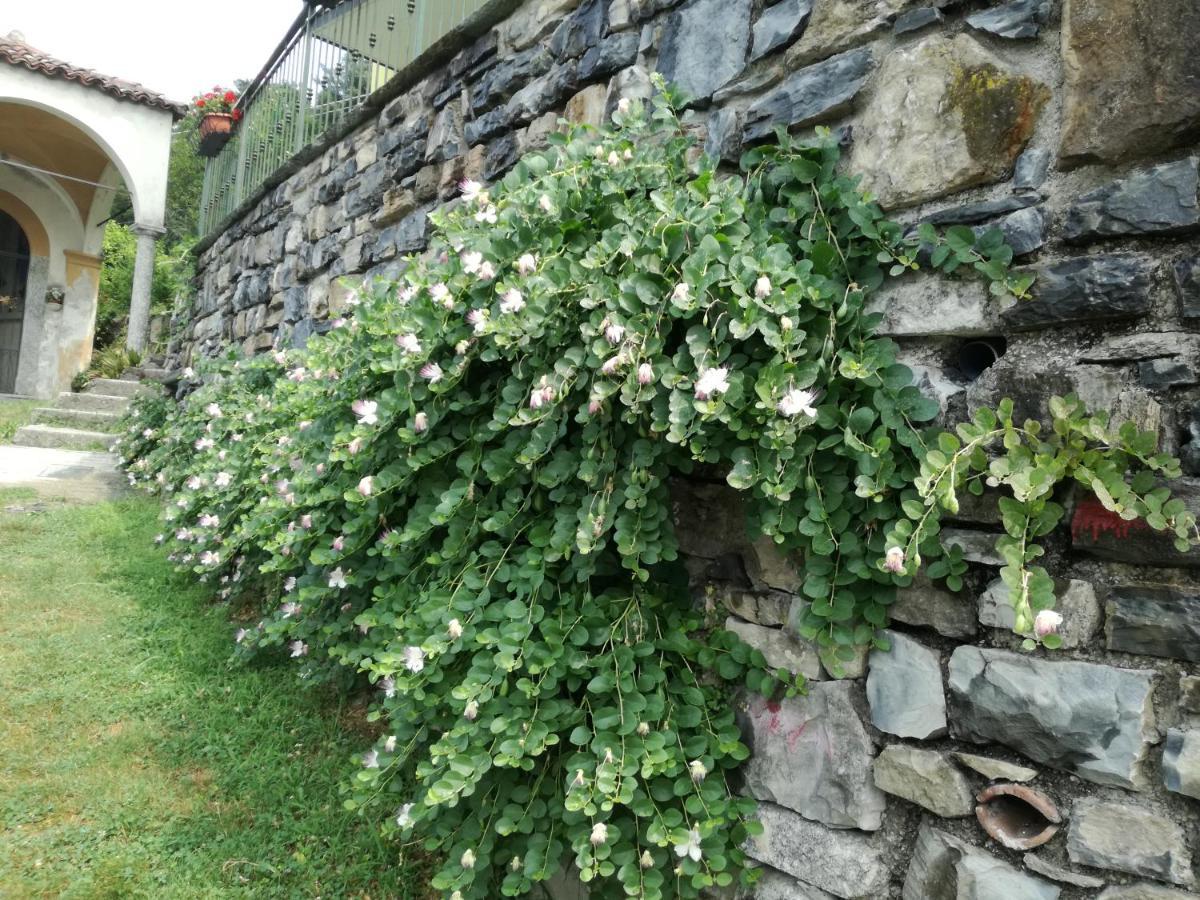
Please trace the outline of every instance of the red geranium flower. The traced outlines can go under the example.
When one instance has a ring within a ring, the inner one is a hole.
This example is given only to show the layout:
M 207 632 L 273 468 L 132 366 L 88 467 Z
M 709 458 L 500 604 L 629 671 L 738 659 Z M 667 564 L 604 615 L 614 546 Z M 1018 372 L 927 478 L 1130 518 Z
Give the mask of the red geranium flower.
M 232 90 L 225 92 L 224 98 L 226 102 L 232 104 L 236 99 L 236 95 Z
M 205 107 L 205 100 L 202 98 L 197 100 L 196 105 L 199 109 Z

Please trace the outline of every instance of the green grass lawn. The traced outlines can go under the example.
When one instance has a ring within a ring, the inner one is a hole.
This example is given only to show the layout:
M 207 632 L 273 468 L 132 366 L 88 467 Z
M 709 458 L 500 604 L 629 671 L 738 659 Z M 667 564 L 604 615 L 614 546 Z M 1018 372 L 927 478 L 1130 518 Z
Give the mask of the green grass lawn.
M 424 897 L 421 865 L 377 839 L 376 823 L 345 812 L 338 787 L 349 771 L 349 754 L 370 741 L 361 731 L 361 711 L 328 692 L 302 687 L 287 663 L 240 666 L 229 663 L 233 627 L 225 609 L 208 604 L 204 591 L 174 575 L 154 545 L 155 505 L 143 499 L 87 506 L 52 505 L 32 512 L 29 492 L 0 492 L 0 897 L 7 898 Z
M 0 404 L 0 443 L 9 443 L 19 427 L 27 423 L 33 409 L 41 405 L 41 401 L 33 400 L 1 399 Z

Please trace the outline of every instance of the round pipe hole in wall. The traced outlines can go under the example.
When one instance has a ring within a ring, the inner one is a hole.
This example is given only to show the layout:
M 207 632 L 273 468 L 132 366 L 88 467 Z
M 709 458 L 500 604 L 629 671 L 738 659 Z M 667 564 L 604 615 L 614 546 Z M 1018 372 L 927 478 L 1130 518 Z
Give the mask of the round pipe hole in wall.
M 959 347 L 956 357 L 956 365 L 963 377 L 969 381 L 973 381 L 977 379 L 1007 351 L 1007 341 L 1003 336 L 976 338 L 966 341 Z

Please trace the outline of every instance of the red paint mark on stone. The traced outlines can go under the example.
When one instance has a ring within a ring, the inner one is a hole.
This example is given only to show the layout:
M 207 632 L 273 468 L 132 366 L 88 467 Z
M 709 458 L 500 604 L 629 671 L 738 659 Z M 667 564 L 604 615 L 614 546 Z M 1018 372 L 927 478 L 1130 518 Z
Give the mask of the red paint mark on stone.
M 774 700 L 766 701 L 766 708 L 773 713 L 777 713 L 781 710 L 781 705 L 779 701 Z
M 1115 513 L 1108 510 L 1095 498 L 1089 498 L 1079 503 L 1072 521 L 1072 539 L 1077 542 L 1085 539 L 1090 543 L 1097 543 L 1103 538 L 1126 540 L 1133 532 L 1146 531 L 1150 527 L 1141 519 L 1125 520 Z
M 796 752 L 796 746 L 807 727 L 810 722 L 806 721 L 787 733 L 785 739 L 787 743 L 789 752 Z

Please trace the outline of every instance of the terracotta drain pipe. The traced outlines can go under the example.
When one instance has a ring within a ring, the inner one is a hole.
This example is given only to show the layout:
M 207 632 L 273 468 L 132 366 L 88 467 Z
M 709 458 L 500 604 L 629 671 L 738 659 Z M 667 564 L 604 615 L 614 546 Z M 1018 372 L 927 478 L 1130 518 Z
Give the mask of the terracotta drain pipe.
M 1023 785 L 1006 783 L 989 786 L 977 796 L 976 816 L 986 833 L 1005 847 L 1015 850 L 1029 850 L 1045 844 L 1058 832 L 1062 818 L 1056 806 L 1045 794 Z

